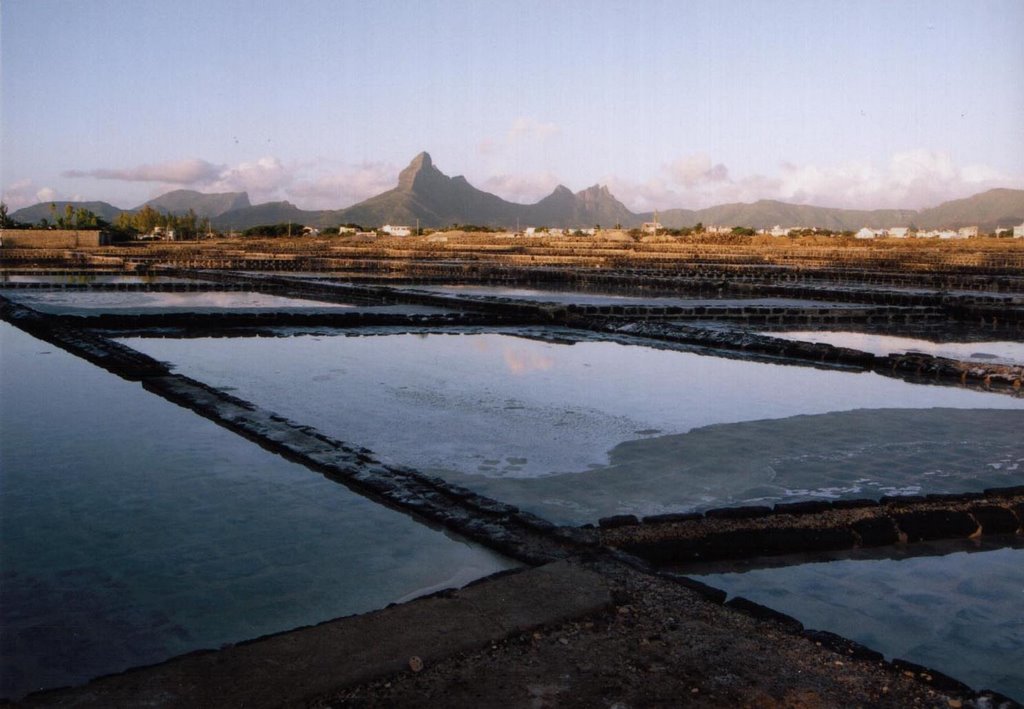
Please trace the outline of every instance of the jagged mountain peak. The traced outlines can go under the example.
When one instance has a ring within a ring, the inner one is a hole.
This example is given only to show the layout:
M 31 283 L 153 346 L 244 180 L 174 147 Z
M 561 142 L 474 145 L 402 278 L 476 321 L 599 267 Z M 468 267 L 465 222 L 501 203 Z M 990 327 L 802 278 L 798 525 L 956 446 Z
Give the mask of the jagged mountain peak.
M 595 184 L 575 194 L 577 197 L 587 204 L 608 203 L 613 203 L 617 204 L 618 200 L 613 196 L 606 185 Z
M 399 175 L 399 190 L 413 191 L 425 181 L 441 177 L 447 179 L 433 164 L 431 157 L 427 152 L 423 151 L 417 155 Z

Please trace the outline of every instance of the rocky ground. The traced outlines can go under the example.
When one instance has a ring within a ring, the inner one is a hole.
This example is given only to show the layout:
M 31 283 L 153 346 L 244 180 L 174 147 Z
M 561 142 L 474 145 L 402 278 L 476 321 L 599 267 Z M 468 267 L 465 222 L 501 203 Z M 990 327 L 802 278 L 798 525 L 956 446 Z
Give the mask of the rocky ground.
M 613 605 L 598 613 L 516 635 L 473 652 L 459 654 L 421 668 L 414 659 L 407 670 L 339 691 L 301 705 L 316 707 L 618 707 L 736 706 L 753 707 L 841 707 L 845 706 L 922 707 L 999 706 L 1000 701 L 937 689 L 930 674 L 900 669 L 879 660 L 855 657 L 856 651 L 836 652 L 817 642 L 787 630 L 785 624 L 759 619 L 710 601 L 672 581 L 615 564 L 597 564 L 612 588 Z

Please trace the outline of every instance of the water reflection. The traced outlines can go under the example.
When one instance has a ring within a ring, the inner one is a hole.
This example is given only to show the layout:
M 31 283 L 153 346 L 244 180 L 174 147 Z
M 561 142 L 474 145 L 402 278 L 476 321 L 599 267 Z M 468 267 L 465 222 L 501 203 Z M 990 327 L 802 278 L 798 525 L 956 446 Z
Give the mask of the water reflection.
M 1024 701 L 1024 614 L 1020 613 L 1024 592 L 1024 549 L 1007 548 L 970 554 L 964 552 L 898 560 L 842 560 L 733 573 L 697 576 L 701 581 L 796 617 L 807 627 L 834 632 L 864 644 L 892 658 L 897 657 L 940 670 L 978 689 L 992 689 Z
M 397 287 L 398 290 L 413 290 L 460 296 L 485 296 L 529 301 L 552 302 L 565 304 L 623 306 L 637 306 L 648 305 L 662 307 L 670 306 L 691 307 L 711 305 L 737 307 L 749 306 L 772 307 L 840 308 L 863 308 L 863 304 L 840 302 L 826 302 L 808 299 L 767 297 L 763 298 L 746 298 L 724 297 L 711 293 L 683 297 L 663 294 L 637 293 L 633 294 L 595 290 L 563 289 L 470 285 L 419 285 Z
M 947 387 L 918 386 L 882 376 L 757 363 L 604 342 L 555 343 L 497 334 L 419 336 L 341 337 L 258 339 L 123 340 L 190 375 L 343 440 L 368 447 L 386 460 L 441 475 L 555 521 L 583 523 L 614 513 L 649 514 L 735 504 L 827 497 L 856 497 L 908 492 L 949 492 L 1022 482 L 1024 400 Z
M 351 304 L 330 303 L 289 298 L 255 292 L 195 292 L 173 293 L 133 292 L 49 292 L 26 291 L 11 293 L 8 297 L 41 312 L 60 314 L 79 314 L 92 315 L 98 312 L 126 314 L 169 312 L 193 312 L 244 311 L 287 312 L 334 311 L 354 308 Z
M 30 283 L 77 286 L 99 284 L 157 284 L 180 283 L 197 283 L 191 279 L 151 275 L 122 275 L 86 273 L 52 274 L 28 274 L 0 271 L 0 284 Z

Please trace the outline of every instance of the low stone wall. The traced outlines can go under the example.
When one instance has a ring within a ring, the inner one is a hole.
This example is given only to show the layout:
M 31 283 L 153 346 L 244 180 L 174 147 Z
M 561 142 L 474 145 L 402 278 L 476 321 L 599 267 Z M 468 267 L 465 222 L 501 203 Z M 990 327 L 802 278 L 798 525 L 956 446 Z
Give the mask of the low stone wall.
M 111 244 L 111 238 L 109 234 L 100 230 L 40 230 L 18 229 L 2 229 L 0 233 L 0 244 L 4 248 L 50 249 L 63 248 L 97 247 Z
M 740 331 L 708 329 L 666 322 L 631 322 L 626 324 L 613 320 L 591 322 L 590 328 L 620 334 L 688 345 L 703 346 L 727 351 L 865 368 L 885 376 L 894 376 L 914 381 L 929 381 L 981 388 L 1016 395 L 1024 395 L 1024 365 L 1013 365 L 967 362 L 924 354 L 909 353 L 878 356 L 850 348 L 838 347 L 829 344 L 797 341 Z
M 800 553 L 844 550 L 943 539 L 965 539 L 983 535 L 1024 534 L 1024 486 L 955 495 L 904 496 L 869 500 L 816 501 L 781 504 L 771 507 L 752 506 L 715 509 L 704 513 L 649 516 L 641 520 L 628 514 L 600 520 L 601 542 L 659 565 Z

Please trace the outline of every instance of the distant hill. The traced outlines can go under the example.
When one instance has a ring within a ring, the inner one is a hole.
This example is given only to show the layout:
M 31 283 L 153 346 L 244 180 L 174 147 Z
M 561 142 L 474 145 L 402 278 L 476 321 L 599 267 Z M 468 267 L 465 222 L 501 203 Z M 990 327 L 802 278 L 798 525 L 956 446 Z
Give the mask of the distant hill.
M 200 217 L 217 217 L 228 212 L 252 207 L 246 192 L 215 193 L 211 194 L 182 189 L 166 193 L 141 205 L 132 211 L 137 211 L 147 205 L 159 211 L 179 215 L 185 215 L 190 208 Z
M 217 228 L 223 230 L 242 230 L 256 226 L 293 222 L 302 225 L 324 225 L 322 218 L 323 212 L 303 210 L 291 203 L 286 201 L 270 202 L 242 208 L 223 213 L 211 219 L 212 224 Z M 337 222 L 331 220 L 332 224 L 336 226 Z
M 191 208 L 200 216 L 209 216 L 217 229 L 242 230 L 253 226 L 288 222 L 321 227 L 352 223 L 373 227 L 388 224 L 429 227 L 469 224 L 508 228 L 518 226 L 581 227 L 621 225 L 630 229 L 653 219 L 653 213 L 633 213 L 604 186 L 595 185 L 576 193 L 561 185 L 535 204 L 517 204 L 472 186 L 463 176 L 448 177 L 434 165 L 429 154 L 422 151 L 399 175 L 397 187 L 346 208 L 333 210 L 304 210 L 287 201 L 251 205 L 245 192 L 212 194 L 177 189 L 147 202 L 152 208 L 181 215 Z M 965 199 L 953 200 L 925 210 L 853 210 L 794 204 L 773 200 L 719 205 L 699 210 L 671 209 L 657 212 L 658 221 L 673 229 L 697 224 L 769 228 L 775 225 L 851 230 L 897 226 L 932 228 L 978 225 L 983 231 L 1024 223 L 1024 190 L 994 189 Z M 33 224 L 50 217 L 49 202 L 14 211 L 12 219 Z M 71 202 L 74 207 L 84 206 L 110 222 L 123 210 L 104 202 Z M 56 203 L 61 212 L 67 202 Z
M 99 217 L 112 223 L 123 210 L 103 201 L 74 202 L 64 201 L 56 201 L 54 202 L 42 202 L 15 211 L 10 214 L 10 218 L 16 221 L 28 224 L 38 224 L 43 218 L 52 224 L 53 220 L 50 205 L 55 204 L 58 215 L 63 216 L 66 205 L 71 205 L 74 210 L 83 207 L 91 211 Z
M 716 206 L 699 210 L 669 210 L 658 214 L 658 221 L 668 227 L 675 228 L 693 225 L 698 222 L 708 225 L 744 226 L 757 229 L 768 228 L 777 225 L 785 227 L 817 227 L 840 231 L 845 230 L 856 230 L 862 227 L 878 228 L 892 226 L 909 226 L 917 216 L 917 212 L 912 210 L 853 210 L 792 204 L 773 200 L 761 200 L 754 203 L 736 203 Z M 645 220 L 650 220 L 651 215 L 644 215 Z
M 932 208 L 921 210 L 916 219 L 916 227 L 931 229 L 947 227 L 952 228 L 977 225 L 984 231 L 990 231 L 997 227 L 1007 227 L 1024 224 L 1024 190 L 997 188 L 966 198 L 946 202 Z

